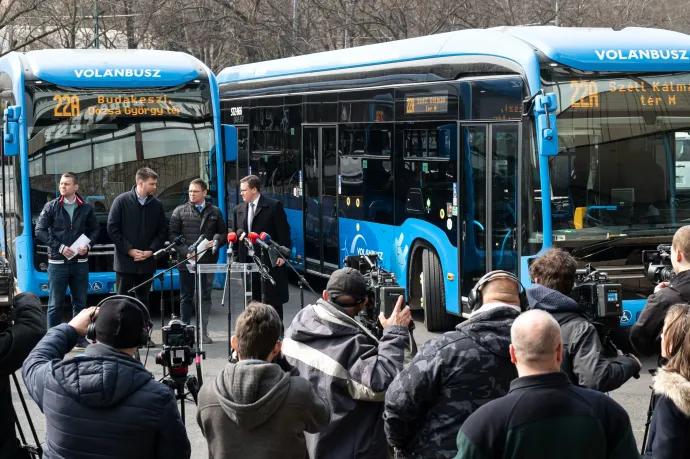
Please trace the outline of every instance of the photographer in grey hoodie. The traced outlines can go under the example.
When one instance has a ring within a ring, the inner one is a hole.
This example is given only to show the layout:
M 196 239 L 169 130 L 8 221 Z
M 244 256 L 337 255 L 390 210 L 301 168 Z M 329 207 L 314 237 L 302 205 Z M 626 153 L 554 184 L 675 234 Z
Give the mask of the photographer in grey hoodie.
M 559 249 L 550 249 L 532 263 L 529 271 L 532 282 L 539 284 L 527 290 L 530 309 L 539 309 L 550 313 L 560 324 L 563 344 L 563 356 L 561 369 L 574 385 L 604 392 L 612 391 L 620 387 L 629 379 L 639 373 L 642 364 L 635 356 L 619 354 L 613 361 L 608 361 L 602 353 L 603 347 L 596 328 L 585 316 L 585 310 L 574 300 L 568 296 L 574 287 L 577 265 L 576 260 L 568 253 Z
M 235 333 L 230 340 L 240 361 L 229 363 L 213 381 L 202 386 L 199 393 L 197 421 L 208 444 L 210 459 L 217 459 L 231 457 L 261 459 L 266 458 L 305 459 L 307 452 L 304 432 L 316 433 L 329 424 L 330 414 L 324 402 L 315 394 L 307 380 L 298 376 L 281 355 L 281 321 L 276 309 L 253 301 L 237 319 Z

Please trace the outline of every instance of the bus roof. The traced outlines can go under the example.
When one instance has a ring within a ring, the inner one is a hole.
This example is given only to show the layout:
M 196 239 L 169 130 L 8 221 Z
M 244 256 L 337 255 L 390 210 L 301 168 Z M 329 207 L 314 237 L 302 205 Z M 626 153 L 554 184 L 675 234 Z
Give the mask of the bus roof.
M 195 58 L 187 54 L 178 52 L 153 50 L 138 50 L 87 49 L 83 50 L 67 49 L 49 49 L 19 53 L 31 74 L 37 79 L 60 85 L 83 87 L 119 87 L 128 86 L 149 87 L 172 86 L 184 83 L 202 76 L 208 77 L 205 66 Z
M 540 51 L 548 58 L 563 65 L 587 71 L 690 71 L 690 36 L 681 33 L 658 29 L 644 28 L 628 28 L 617 31 L 604 28 L 569 28 L 550 26 L 529 27 L 502 27 L 490 29 L 471 29 L 415 38 L 237 66 L 223 69 L 218 76 L 218 84 L 237 83 L 309 73 L 339 71 L 361 67 L 399 63 L 452 56 L 489 56 L 507 59 L 515 62 L 523 68 L 531 85 L 537 82 L 539 64 L 535 51 Z

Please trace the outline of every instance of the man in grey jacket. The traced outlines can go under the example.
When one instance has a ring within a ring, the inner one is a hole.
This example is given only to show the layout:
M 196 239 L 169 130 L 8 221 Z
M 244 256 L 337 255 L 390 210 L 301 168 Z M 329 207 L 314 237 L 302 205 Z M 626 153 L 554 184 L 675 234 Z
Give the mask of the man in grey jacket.
M 296 371 L 292 375 L 285 371 L 289 365 L 280 359 L 281 343 L 279 339 L 282 323 L 276 310 L 270 306 L 254 302 L 237 318 L 235 334 L 231 339 L 231 344 L 237 353 L 240 362 L 230 362 L 212 383 L 203 385 L 199 393 L 197 420 L 207 441 L 210 459 L 232 457 L 258 459 L 304 459 L 306 452 L 304 432 L 317 432 L 329 423 L 329 411 L 325 404 L 313 390 L 306 379 L 299 377 Z
M 637 358 L 631 355 L 620 355 L 611 362 L 602 355 L 602 344 L 596 328 L 585 315 L 585 310 L 574 300 L 568 296 L 573 289 L 577 267 L 577 263 L 571 255 L 559 249 L 551 249 L 535 260 L 530 267 L 530 277 L 537 285 L 527 290 L 530 308 L 543 310 L 551 314 L 558 322 L 561 327 L 563 350 L 562 370 L 574 385 L 604 392 L 615 390 L 640 371 L 642 365 Z
M 380 341 L 354 319 L 366 306 L 368 301 L 366 282 L 361 273 L 351 268 L 343 268 L 332 273 L 322 299 L 300 311 L 285 334 L 282 351 L 289 363 L 297 367 L 301 375 L 310 381 L 314 390 L 324 398 L 330 410 L 331 416 L 329 425 L 318 433 L 306 434 L 308 451 L 311 459 L 382 459 L 387 457 L 388 448 L 383 427 L 384 396 L 388 386 L 402 369 L 406 351 L 410 348 L 409 324 L 412 317 L 408 306 L 401 311 L 402 296 L 388 319 L 381 314 L 378 319 L 383 327 L 383 335 Z

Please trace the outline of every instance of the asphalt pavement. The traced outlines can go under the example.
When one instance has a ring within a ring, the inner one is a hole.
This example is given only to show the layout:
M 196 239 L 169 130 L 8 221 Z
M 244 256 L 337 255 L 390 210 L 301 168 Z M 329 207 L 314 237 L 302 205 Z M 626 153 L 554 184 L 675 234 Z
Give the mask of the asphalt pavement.
M 206 356 L 201 365 L 201 375 L 204 383 L 212 380 L 220 371 L 227 362 L 228 354 L 228 306 L 221 307 L 222 291 L 218 290 L 213 293 L 213 304 L 209 326 L 210 336 L 214 340 L 213 344 L 203 346 Z M 629 415 L 639 447 L 643 438 L 649 400 L 651 379 L 647 369 L 654 368 L 654 360 L 643 361 L 645 370 L 639 379 L 632 379 L 610 395 L 625 408 Z M 196 421 L 196 407 L 190 395 L 185 405 L 185 421 L 192 448 L 192 459 L 204 459 L 208 457 L 206 442 Z M 163 368 L 155 363 L 155 355 L 161 351 L 161 315 L 157 305 L 152 305 L 152 319 L 155 325 L 153 340 L 158 346 L 149 350 L 148 357 L 145 351 L 141 358 L 146 358 L 146 367 L 158 379 L 163 378 Z M 296 285 L 290 284 L 290 301 L 284 305 L 284 324 L 288 325 L 301 308 L 300 290 Z M 43 415 L 33 401 L 29 399 L 22 384 L 22 390 L 25 397 L 40 441 L 44 442 L 45 432 L 45 423 Z M 415 323 L 414 337 L 419 345 L 434 337 L 437 333 L 428 332 L 424 326 L 422 312 L 413 312 Z M 17 393 L 13 390 L 15 409 L 26 434 L 29 435 L 26 418 Z M 234 329 L 234 320 L 242 309 L 241 299 L 233 297 L 231 313 L 231 328 Z M 317 297 L 306 289 L 304 295 L 305 305 L 313 302 Z M 317 293 L 325 287 L 319 279 L 310 279 Z M 198 373 L 196 366 L 191 365 L 188 372 L 195 375 Z M 73 351 L 66 358 L 77 355 Z M 19 371 L 18 375 L 21 384 L 21 375 Z M 171 317 L 166 316 L 166 322 Z

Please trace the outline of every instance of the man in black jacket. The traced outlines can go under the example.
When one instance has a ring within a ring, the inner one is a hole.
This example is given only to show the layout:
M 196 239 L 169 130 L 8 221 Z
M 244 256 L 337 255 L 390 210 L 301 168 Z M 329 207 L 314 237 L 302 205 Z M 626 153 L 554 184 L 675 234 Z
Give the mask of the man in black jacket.
M 153 196 L 157 188 L 158 175 L 149 168 L 142 168 L 136 172 L 136 184 L 131 191 L 123 193 L 116 197 L 112 204 L 108 218 L 107 231 L 115 247 L 114 266 L 118 294 L 129 295 L 128 290 L 152 277 L 156 270 L 156 261 L 152 254 L 164 246 L 167 236 L 167 227 L 163 204 Z M 135 291 L 135 295 L 148 309 L 151 284 L 146 284 Z
M 10 375 L 20 368 L 24 360 L 35 346 L 45 334 L 46 328 L 40 300 L 34 293 L 23 293 L 14 297 L 14 322 L 10 327 L 6 321 L 0 325 L 0 458 L 7 459 L 14 459 L 22 457 L 17 449 L 17 441 L 15 431 L 15 413 L 12 400 Z
M 673 238 L 671 248 L 671 260 L 673 268 L 677 276 L 670 282 L 662 282 L 655 289 L 654 293 L 648 298 L 645 306 L 636 322 L 631 328 L 630 341 L 635 352 L 643 356 L 660 355 L 660 337 L 666 312 L 672 305 L 680 303 L 690 303 L 690 225 L 679 228 Z
M 560 459 L 638 459 L 636 445 L 628 415 L 622 407 L 611 398 L 599 392 L 573 386 L 560 370 L 563 351 L 559 326 L 552 316 L 543 311 L 531 310 L 516 319 L 511 330 L 510 356 L 520 376 L 511 383 L 509 393 L 503 397 L 485 404 L 471 415 L 462 426 L 457 436 L 458 453 L 455 459 L 471 459 L 516 458 L 544 459 L 556 457 Z
M 604 392 L 613 391 L 621 386 L 628 380 L 639 373 L 642 365 L 637 358 L 631 355 L 620 355 L 610 362 L 602 353 L 603 346 L 596 328 L 585 316 L 586 311 L 574 300 L 568 296 L 574 287 L 577 263 L 571 255 L 559 249 L 551 249 L 534 261 L 530 267 L 530 277 L 537 285 L 527 290 L 530 307 L 550 313 L 560 323 L 563 347 L 562 371 L 567 374 L 572 384 L 579 386 Z
M 173 212 L 170 220 L 169 231 L 169 237 L 173 240 L 179 236 L 183 237 L 186 242 L 177 248 L 178 255 L 192 260 L 195 252 L 189 252 L 188 248 L 202 235 L 209 241 L 213 241 L 214 235 L 219 241 L 218 247 L 224 246 L 227 238 L 227 228 L 219 208 L 206 201 L 208 186 L 202 179 L 194 179 L 189 186 L 189 202 L 178 206 Z M 181 297 L 180 304 L 180 314 L 183 322 L 189 324 L 194 314 L 195 276 L 183 265 L 179 268 Z M 201 311 L 202 315 L 203 343 L 208 344 L 212 343 L 207 327 L 212 304 L 211 299 L 214 274 L 202 274 L 201 279 L 202 303 Z M 215 254 L 211 249 L 200 256 L 199 264 L 214 264 L 218 261 L 219 253 L 216 248 Z M 198 247 L 199 252 L 204 247 Z
M 457 432 L 467 417 L 480 406 L 507 393 L 511 381 L 517 377 L 517 372 L 509 357 L 510 326 L 526 305 L 520 294 L 522 287 L 514 276 L 501 272 L 490 272 L 480 280 L 473 290 L 481 292 L 470 318 L 457 326 L 455 331 L 449 332 L 424 343 L 415 357 L 395 378 L 389 387 L 385 397 L 384 425 L 388 443 L 407 458 L 454 458 L 457 451 L 456 442 Z
M 129 297 L 115 296 L 104 300 L 99 307 L 86 308 L 68 324 L 62 324 L 50 330 L 23 363 L 23 377 L 28 393 L 46 417 L 45 458 L 50 459 L 58 458 L 81 459 L 102 458 L 153 459 L 189 459 L 191 452 L 190 442 L 178 410 L 174 393 L 166 386 L 156 380 L 134 356 L 138 346 L 145 344 L 147 331 L 151 325 L 146 319 L 148 314 L 140 301 Z M 88 346 L 83 354 L 72 359 L 63 360 L 79 336 L 86 336 L 88 327 L 94 320 L 93 329 L 97 343 Z
M 62 323 L 62 312 L 67 286 L 70 288 L 73 318 L 86 306 L 89 281 L 88 251 L 99 235 L 99 225 L 92 207 L 77 194 L 79 187 L 76 174 L 68 172 L 62 175 L 59 186 L 60 197 L 45 204 L 36 224 L 35 235 L 43 244 L 47 245 L 49 261 L 48 272 L 49 286 L 48 329 Z M 90 242 L 74 251 L 70 248 L 84 234 Z M 86 340 L 82 338 L 77 345 L 82 348 L 87 345 Z
M 273 240 L 282 246 L 291 247 L 291 239 L 290 228 L 282 202 L 263 196 L 260 192 L 260 179 L 256 176 L 252 175 L 243 178 L 240 182 L 240 191 L 244 202 L 233 209 L 233 224 L 236 230 L 242 230 L 248 233 L 253 232 L 257 234 L 264 232 L 270 235 Z M 289 295 L 287 273 L 284 260 L 279 258 L 275 266 L 272 266 L 269 255 L 265 252 L 262 263 L 270 267 L 270 273 L 276 283 L 275 287 L 268 282 L 263 282 L 257 272 L 252 275 L 252 287 L 253 299 L 273 306 L 283 320 L 283 304 L 289 300 Z M 236 256 L 239 262 L 253 262 L 253 258 L 249 255 L 247 247 L 243 243 L 238 245 Z M 262 300 L 262 288 L 265 288 L 265 301 Z M 256 256 L 260 249 L 256 246 Z

